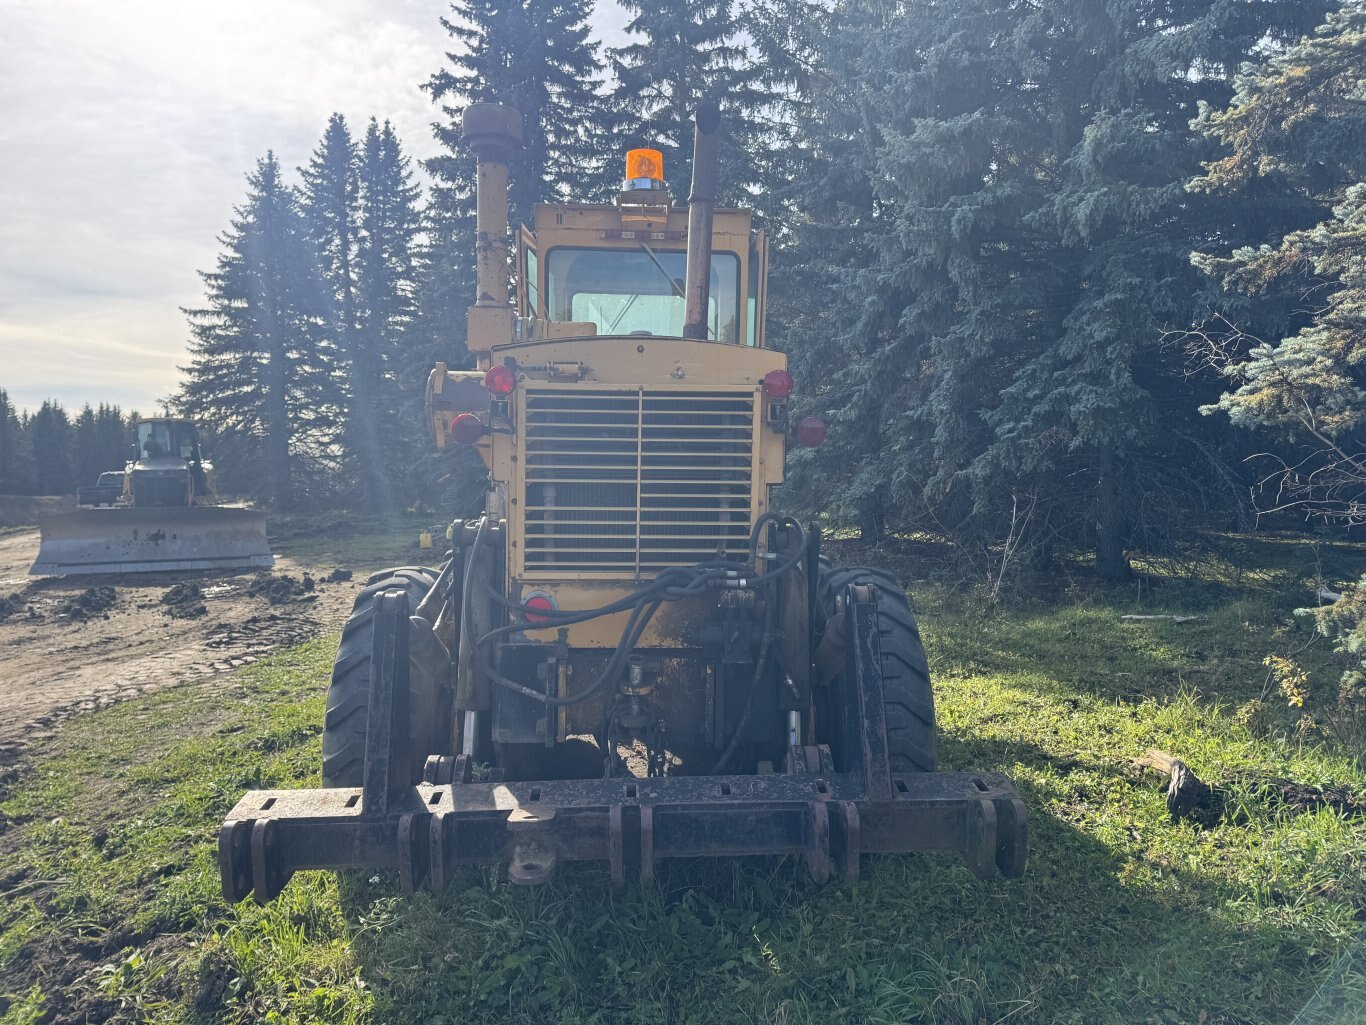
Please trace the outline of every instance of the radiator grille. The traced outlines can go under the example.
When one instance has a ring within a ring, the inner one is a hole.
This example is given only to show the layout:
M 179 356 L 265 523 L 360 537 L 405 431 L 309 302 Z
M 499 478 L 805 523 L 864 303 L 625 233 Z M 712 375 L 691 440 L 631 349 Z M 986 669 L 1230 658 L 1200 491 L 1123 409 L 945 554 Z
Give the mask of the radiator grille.
M 754 425 L 754 393 L 738 392 L 532 388 L 526 392 L 524 470 L 524 563 L 527 571 L 630 573 L 651 575 L 664 568 L 744 552 L 749 539 Z

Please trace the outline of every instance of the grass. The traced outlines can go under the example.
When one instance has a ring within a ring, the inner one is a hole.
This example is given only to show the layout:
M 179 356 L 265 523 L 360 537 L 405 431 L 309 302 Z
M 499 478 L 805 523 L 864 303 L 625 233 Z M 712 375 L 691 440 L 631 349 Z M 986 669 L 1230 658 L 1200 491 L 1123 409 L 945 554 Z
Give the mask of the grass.
M 797 860 L 666 862 L 654 890 L 613 894 L 602 866 L 572 866 L 542 889 L 509 888 L 493 870 L 465 870 L 445 895 L 401 898 L 393 878 L 301 873 L 269 908 L 221 904 L 213 843 L 216 825 L 244 788 L 317 783 L 322 698 L 334 640 L 313 641 L 203 689 L 165 692 L 76 719 L 18 776 L 0 807 L 0 988 L 10 992 L 0 1021 L 315 1022 L 886 1023 L 1288 1023 L 1343 1024 L 1366 1019 L 1366 973 L 1360 939 L 1366 914 L 1366 825 L 1322 812 L 1294 815 L 1254 788 L 1235 792 L 1235 814 L 1209 829 L 1169 821 L 1158 781 L 1132 765 L 1147 746 L 1176 752 L 1206 779 L 1232 779 L 1245 768 L 1366 791 L 1361 761 L 1323 736 L 1296 734 L 1289 708 L 1252 728 L 1236 712 L 1264 690 L 1266 653 L 1298 651 L 1317 688 L 1329 688 L 1335 672 L 1327 649 L 1291 611 L 1329 563 L 1337 580 L 1355 578 L 1364 554 L 1351 547 L 1316 557 L 1302 545 L 1229 540 L 1228 558 L 1197 575 L 1155 575 L 1127 590 L 1088 589 L 996 608 L 927 583 L 914 591 L 936 678 L 944 767 L 998 768 L 1013 775 L 1031 809 L 1031 866 L 1023 880 L 979 883 L 951 856 L 884 856 L 868 863 L 858 887 L 813 887 Z M 1121 614 L 1195 612 L 1197 622 L 1123 622 Z
M 433 515 L 410 512 L 391 516 L 340 511 L 290 514 L 272 513 L 268 521 L 268 533 L 274 552 L 314 565 L 343 567 L 366 573 L 397 565 L 429 564 L 440 557 L 446 543 L 444 538 L 447 522 Z M 421 532 L 432 533 L 434 550 L 423 550 L 417 545 Z

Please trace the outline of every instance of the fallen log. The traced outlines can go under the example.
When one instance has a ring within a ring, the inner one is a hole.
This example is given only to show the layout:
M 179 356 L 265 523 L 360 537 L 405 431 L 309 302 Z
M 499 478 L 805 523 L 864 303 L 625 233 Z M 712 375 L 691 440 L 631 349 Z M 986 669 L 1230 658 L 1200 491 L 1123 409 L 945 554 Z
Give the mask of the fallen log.
M 1120 620 L 1133 622 L 1144 621 L 1171 621 L 1178 624 L 1201 620 L 1202 617 L 1195 615 L 1174 615 L 1170 614 L 1150 615 L 1127 614 L 1120 616 Z
M 1222 812 L 1223 804 L 1222 796 L 1200 778 L 1180 758 L 1157 749 L 1149 749 L 1137 762 L 1139 766 L 1150 768 L 1168 777 L 1166 804 L 1173 821 L 1186 817 L 1193 817 L 1203 821 L 1211 821 Z
M 1172 819 L 1189 818 L 1208 826 L 1223 814 L 1229 794 L 1227 787 L 1231 784 L 1256 790 L 1279 806 L 1294 813 L 1305 813 L 1327 808 L 1344 817 L 1366 816 L 1366 802 L 1342 786 L 1316 786 L 1253 771 L 1243 771 L 1233 774 L 1223 785 L 1204 782 L 1181 758 L 1157 749 L 1149 749 L 1134 763 L 1168 778 L 1166 804 Z

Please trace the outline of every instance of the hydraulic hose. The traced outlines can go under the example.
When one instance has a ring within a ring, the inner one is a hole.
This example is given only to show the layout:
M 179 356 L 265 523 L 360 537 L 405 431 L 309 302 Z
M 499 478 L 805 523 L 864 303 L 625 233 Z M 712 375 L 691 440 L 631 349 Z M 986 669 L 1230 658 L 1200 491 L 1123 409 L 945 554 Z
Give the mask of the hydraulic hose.
M 453 554 L 441 567 L 438 577 L 412 614 L 425 619 L 429 618 L 429 613 L 433 605 L 438 605 L 445 601 L 445 593 L 452 577 L 455 564 Z M 434 622 L 433 618 L 428 620 Z
M 642 606 L 635 608 L 609 662 L 598 679 L 581 693 L 561 698 L 540 692 L 502 676 L 494 671 L 481 650 L 481 668 L 493 682 L 517 693 L 555 708 L 570 706 L 587 700 L 599 693 L 620 674 L 631 651 L 661 603 L 656 601 L 641 615 Z
M 749 546 L 750 566 L 716 559 L 686 567 L 669 567 L 659 573 L 654 580 L 626 596 L 590 610 L 531 609 L 500 594 L 487 579 L 484 587 L 490 598 L 508 610 L 526 617 L 529 613 L 541 620 L 535 628 L 546 629 L 573 625 L 631 609 L 631 614 L 606 667 L 598 679 L 581 693 L 563 697 L 549 695 L 502 676 L 493 669 L 486 648 L 497 638 L 526 630 L 528 623 L 518 622 L 495 628 L 477 639 L 475 647 L 480 670 L 495 684 L 551 707 L 563 707 L 583 702 L 599 693 L 620 674 L 626 660 L 662 603 L 705 593 L 709 587 L 732 581 L 753 579 L 755 586 L 767 588 L 798 565 L 806 552 L 804 528 L 793 518 L 767 513 L 758 518 L 751 531 Z M 799 540 L 791 555 L 768 573 L 757 574 L 757 550 L 762 528 L 770 522 L 796 530 Z M 769 623 L 766 627 L 744 716 L 736 734 L 743 730 L 752 710 L 753 696 L 765 668 L 774 633 L 771 621 L 775 601 L 769 600 Z M 482 521 L 470 551 L 470 565 L 476 558 L 486 520 Z M 469 601 L 472 578 L 467 570 L 463 600 Z M 734 739 L 718 766 L 731 756 L 738 741 Z
M 456 695 L 458 702 L 474 703 L 480 696 L 475 694 L 472 672 L 476 659 L 478 645 L 473 633 L 472 622 L 474 610 L 471 600 L 475 575 L 478 571 L 480 554 L 488 528 L 488 516 L 484 515 L 481 519 L 465 561 L 463 578 L 461 582 L 460 637 L 457 654 L 457 690 Z
M 754 580 L 756 584 L 770 583 L 797 566 L 805 553 L 805 530 L 796 519 L 766 512 L 756 522 L 751 532 L 749 547 L 752 567 L 757 564 L 757 544 L 762 527 L 770 523 L 788 526 L 797 532 L 799 541 L 789 558 L 769 572 L 761 575 L 744 573 L 745 567 L 726 561 L 709 561 L 686 567 L 671 567 L 664 570 L 652 581 L 639 590 L 598 608 L 587 610 L 562 610 L 529 608 L 500 594 L 486 580 L 485 587 L 490 597 L 510 611 L 534 615 L 544 622 L 544 628 L 563 625 L 572 625 L 626 610 L 659 593 L 666 601 L 703 593 L 711 583 L 743 577 Z M 484 637 L 481 641 L 525 629 L 522 624 L 512 624 Z M 689 577 L 687 583 L 674 585 L 671 579 L 680 574 Z

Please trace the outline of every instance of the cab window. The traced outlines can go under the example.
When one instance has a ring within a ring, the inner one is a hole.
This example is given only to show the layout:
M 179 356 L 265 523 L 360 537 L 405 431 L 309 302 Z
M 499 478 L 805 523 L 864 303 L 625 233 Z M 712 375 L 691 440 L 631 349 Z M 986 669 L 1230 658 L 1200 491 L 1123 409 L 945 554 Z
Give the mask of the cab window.
M 611 249 L 556 247 L 547 254 L 547 294 L 550 320 L 594 322 L 600 335 L 616 335 L 640 332 L 669 337 L 681 337 L 683 328 L 686 257 L 683 252 L 652 249 Z M 739 259 L 735 253 L 717 252 L 712 254 L 708 326 L 709 339 L 735 343 L 744 329 L 739 310 Z

